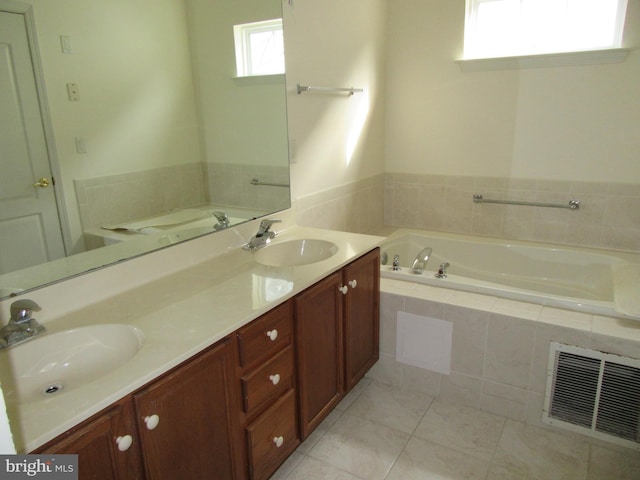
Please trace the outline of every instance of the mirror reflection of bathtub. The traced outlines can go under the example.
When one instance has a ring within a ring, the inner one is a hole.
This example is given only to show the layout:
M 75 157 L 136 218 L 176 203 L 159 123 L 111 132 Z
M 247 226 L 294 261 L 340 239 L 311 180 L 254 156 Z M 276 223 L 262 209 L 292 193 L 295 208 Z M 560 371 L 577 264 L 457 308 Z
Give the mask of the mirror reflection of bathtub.
M 381 276 L 389 278 L 456 290 L 460 290 L 600 315 L 640 320 L 640 254 L 544 244 L 529 242 L 407 229 L 401 229 L 392 234 L 381 248 L 382 257 Z M 422 274 L 415 274 L 411 268 L 415 257 L 424 247 L 432 247 L 432 253 Z M 447 278 L 436 278 L 439 266 L 447 262 Z M 392 270 L 391 261 L 395 255 L 399 256 L 401 270 L 397 271 Z
M 268 213 L 254 210 L 208 206 L 197 208 L 177 209 L 171 212 L 113 225 L 108 225 L 86 229 L 84 233 L 85 246 L 91 250 L 123 242 L 138 239 L 142 236 L 156 241 L 158 246 L 169 245 L 215 231 L 242 223 L 264 215 Z M 213 212 L 222 212 L 227 216 L 228 226 L 223 228 Z

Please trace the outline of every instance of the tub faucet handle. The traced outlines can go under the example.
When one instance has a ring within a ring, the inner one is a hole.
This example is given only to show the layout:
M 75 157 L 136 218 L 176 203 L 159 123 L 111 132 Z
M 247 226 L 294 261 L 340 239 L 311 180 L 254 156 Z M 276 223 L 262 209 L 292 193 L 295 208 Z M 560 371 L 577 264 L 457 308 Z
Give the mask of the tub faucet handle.
M 434 276 L 437 278 L 447 278 L 447 276 L 446 269 L 451 265 L 447 262 L 440 264 L 438 271 Z
M 396 254 L 395 256 L 394 254 L 392 265 L 392 270 L 397 271 L 398 271 L 401 269 L 399 265 L 400 265 L 400 259 L 398 254 Z

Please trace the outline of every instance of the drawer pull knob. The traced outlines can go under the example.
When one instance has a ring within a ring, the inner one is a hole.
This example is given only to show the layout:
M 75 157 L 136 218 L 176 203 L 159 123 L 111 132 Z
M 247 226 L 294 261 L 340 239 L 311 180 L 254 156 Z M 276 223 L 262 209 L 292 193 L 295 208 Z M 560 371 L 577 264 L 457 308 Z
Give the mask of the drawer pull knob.
M 278 330 L 276 329 L 272 329 L 274 330 L 267 331 L 266 334 L 270 339 L 271 341 L 275 341 L 277 339 L 278 335 Z
M 277 448 L 279 448 L 283 445 L 284 441 L 283 435 L 278 437 L 275 437 L 273 438 L 273 442 Z
M 156 428 L 158 426 L 159 422 L 159 416 L 155 414 L 154 415 L 148 416 L 144 418 L 144 421 L 148 430 L 152 430 Z
M 281 378 L 279 374 L 274 374 L 276 375 L 270 375 L 269 378 L 273 385 L 278 385 L 281 379 Z
M 348 292 L 348 288 L 345 284 L 344 286 L 339 287 L 339 291 L 343 294 L 346 295 Z
M 348 284 L 350 287 L 355 289 L 357 285 L 357 281 L 355 279 L 350 281 L 349 280 Z
M 118 436 L 115 440 L 119 451 L 123 452 L 129 449 L 133 443 L 133 439 L 131 435 L 126 435 L 124 436 Z

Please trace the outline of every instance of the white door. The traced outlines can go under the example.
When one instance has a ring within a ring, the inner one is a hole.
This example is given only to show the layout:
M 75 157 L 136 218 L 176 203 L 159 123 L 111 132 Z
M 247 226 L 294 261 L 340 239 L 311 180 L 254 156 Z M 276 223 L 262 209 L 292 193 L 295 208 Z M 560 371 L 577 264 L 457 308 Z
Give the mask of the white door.
M 50 166 L 29 43 L 24 14 L 0 11 L 0 274 L 9 272 L 63 257 L 65 253 Z

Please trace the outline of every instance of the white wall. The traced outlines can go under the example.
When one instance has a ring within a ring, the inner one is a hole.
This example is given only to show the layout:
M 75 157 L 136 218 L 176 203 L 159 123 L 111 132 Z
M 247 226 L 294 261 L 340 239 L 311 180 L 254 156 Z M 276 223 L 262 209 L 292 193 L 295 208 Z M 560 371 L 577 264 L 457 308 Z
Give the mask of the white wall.
M 383 94 L 386 0 L 295 0 L 290 3 L 283 0 L 284 13 L 287 80 L 289 137 L 292 144 L 292 199 L 298 198 L 384 173 L 384 101 Z M 350 96 L 343 94 L 307 93 L 296 94 L 296 83 L 303 85 L 364 88 L 366 92 Z
M 241 24 L 280 18 L 282 14 L 281 4 L 276 0 L 257 2 L 253 0 L 189 0 L 188 5 L 189 27 L 194 75 L 205 158 L 206 162 L 287 167 L 287 142 L 286 105 L 284 95 L 284 80 L 280 77 L 264 77 L 237 79 L 233 25 Z M 224 180 L 231 184 L 234 179 Z
M 491 176 L 564 180 L 640 182 L 640 136 L 637 129 L 640 124 L 640 52 L 634 50 L 624 63 L 619 64 L 473 72 L 462 72 L 454 60 L 462 58 L 465 0 L 389 0 L 386 82 L 386 171 L 393 172 L 452 175 Z M 640 30 L 640 0 L 630 0 L 624 47 L 637 47 Z
M 73 238 L 80 239 L 81 231 L 73 184 L 74 179 L 111 175 L 200 161 L 200 157 L 184 3 L 180 0 L 160 3 L 154 0 L 87 2 L 83 0 L 32 0 L 40 50 L 60 169 L 65 196 Z M 78 83 L 81 101 L 70 102 L 67 95 L 66 83 Z M 73 54 L 62 54 L 60 35 L 70 36 L 73 49 Z M 87 148 L 87 154 L 76 153 L 75 137 L 84 137 Z

